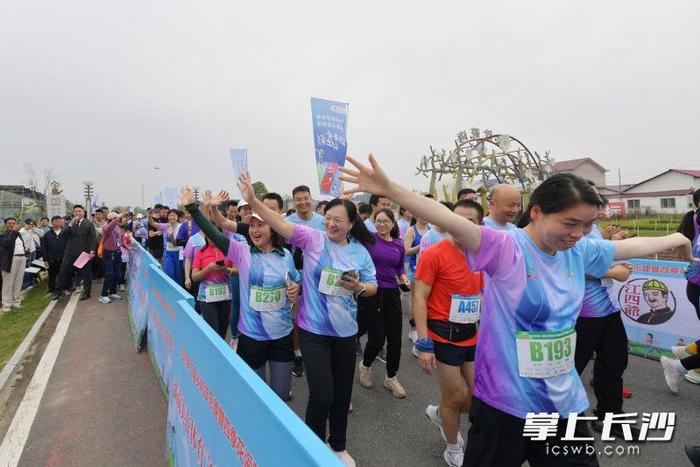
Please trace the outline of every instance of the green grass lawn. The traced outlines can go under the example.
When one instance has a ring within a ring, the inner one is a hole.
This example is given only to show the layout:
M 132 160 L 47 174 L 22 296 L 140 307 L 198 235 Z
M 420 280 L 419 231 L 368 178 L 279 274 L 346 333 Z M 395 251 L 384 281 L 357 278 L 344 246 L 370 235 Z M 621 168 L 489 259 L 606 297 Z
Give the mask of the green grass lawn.
M 33 325 L 49 303 L 52 298 L 46 297 L 47 291 L 47 287 L 45 284 L 36 286 L 25 295 L 20 309 L 0 314 L 0 369 L 7 363 L 17 348 L 26 336 Z

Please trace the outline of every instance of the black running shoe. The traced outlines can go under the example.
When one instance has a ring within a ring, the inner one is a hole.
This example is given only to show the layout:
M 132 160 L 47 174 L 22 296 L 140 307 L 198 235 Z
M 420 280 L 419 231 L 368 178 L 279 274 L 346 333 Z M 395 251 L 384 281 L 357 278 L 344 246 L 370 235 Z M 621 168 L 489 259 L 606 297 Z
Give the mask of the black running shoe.
M 295 356 L 293 365 L 292 374 L 296 377 L 301 377 L 305 374 L 304 373 L 303 361 L 301 356 Z

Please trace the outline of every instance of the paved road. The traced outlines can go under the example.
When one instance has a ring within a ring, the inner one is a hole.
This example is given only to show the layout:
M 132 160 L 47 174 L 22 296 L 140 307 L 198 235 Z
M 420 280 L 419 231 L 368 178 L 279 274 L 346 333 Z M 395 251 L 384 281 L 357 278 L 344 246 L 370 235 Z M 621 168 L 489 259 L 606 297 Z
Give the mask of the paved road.
M 93 300 L 79 303 L 35 419 L 20 465 L 165 465 L 165 427 L 166 405 L 147 354 L 134 352 L 125 302 L 102 305 Z M 354 412 L 350 415 L 348 449 L 361 466 L 442 466 L 443 441 L 424 415 L 424 407 L 439 400 L 437 386 L 433 379 L 419 370 L 405 340 L 399 377 L 409 393 L 407 399 L 399 400 L 381 386 L 385 366 L 377 361 L 372 367 L 377 386 L 369 391 L 356 383 L 353 396 Z M 603 466 L 654 465 L 689 465 L 683 450 L 684 443 L 700 442 L 700 427 L 697 423 L 700 405 L 700 387 L 683 383 L 680 396 L 673 396 L 666 389 L 658 363 L 631 356 L 626 383 L 633 391 L 633 397 L 625 403 L 628 411 L 673 411 L 677 413 L 677 428 L 672 442 L 641 445 L 641 455 L 629 457 L 599 458 Z M 307 394 L 305 378 L 294 378 L 292 409 L 303 418 Z M 6 418 L 10 402 L 0 414 L 0 438 L 9 424 Z M 466 438 L 468 423 L 465 416 L 460 429 Z M 57 309 L 59 314 L 65 305 L 65 298 Z
M 442 456 L 444 444 L 438 432 L 425 416 L 424 409 L 429 404 L 436 404 L 439 399 L 439 392 L 435 381 L 419 369 L 406 337 L 402 351 L 401 369 L 397 375 L 409 394 L 405 400 L 398 400 L 381 385 L 385 374 L 384 365 L 377 361 L 372 365 L 375 387 L 369 390 L 359 385 L 357 371 L 353 393 L 353 411 L 349 419 L 349 433 L 348 450 L 360 466 L 445 466 Z M 640 452 L 638 456 L 609 457 L 599 456 L 601 466 L 625 466 L 636 465 L 653 466 L 670 465 L 681 466 L 690 464 L 683 450 L 685 443 L 700 443 L 700 387 L 686 382 L 681 383 L 680 395 L 675 396 L 668 391 L 658 362 L 631 355 L 625 385 L 633 390 L 633 397 L 625 400 L 625 411 L 639 413 L 641 423 L 641 413 L 656 411 L 677 412 L 676 427 L 672 442 L 639 444 Z M 303 419 L 307 394 L 304 378 L 294 378 L 292 407 Z M 461 433 L 467 438 L 469 424 L 465 415 L 461 422 Z M 590 381 L 590 364 L 584 375 L 584 381 Z M 590 400 L 594 401 L 595 397 L 591 388 L 587 387 Z M 604 445 L 598 440 L 595 447 L 600 450 Z M 601 436 L 595 432 L 596 440 Z
M 148 355 L 135 353 L 128 320 L 126 300 L 103 306 L 94 299 L 79 303 L 66 334 L 19 462 L 19 466 L 82 466 L 167 465 L 165 431 L 167 407 Z M 62 298 L 57 312 L 61 313 L 69 300 Z M 99 290 L 93 290 L 93 297 L 99 296 Z

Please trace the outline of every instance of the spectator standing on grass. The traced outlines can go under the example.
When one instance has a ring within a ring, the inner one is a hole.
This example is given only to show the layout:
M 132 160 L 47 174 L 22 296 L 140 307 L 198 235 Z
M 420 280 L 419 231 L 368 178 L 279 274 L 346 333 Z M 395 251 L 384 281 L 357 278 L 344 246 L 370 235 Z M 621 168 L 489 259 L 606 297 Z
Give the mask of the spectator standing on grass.
M 36 226 L 33 219 L 29 218 L 25 220 L 25 225 L 19 232 L 27 249 L 26 263 L 25 268 L 31 266 L 31 264 L 36 258 L 37 247 L 39 246 L 42 233 Z M 32 274 L 25 272 L 23 280 L 22 289 L 26 288 L 32 285 L 34 279 Z
M 10 217 L 5 219 L 4 224 L 5 231 L 0 236 L 0 269 L 2 272 L 2 311 L 7 312 L 14 308 L 20 308 L 20 295 L 26 260 L 27 249 L 19 232 L 19 228 L 16 218 Z
M 48 293 L 55 294 L 56 279 L 59 273 L 66 246 L 67 240 L 65 232 L 63 231 L 64 221 L 60 216 L 53 216 L 51 220 L 51 229 L 45 233 L 41 240 L 42 249 L 45 263 L 47 263 L 48 269 Z

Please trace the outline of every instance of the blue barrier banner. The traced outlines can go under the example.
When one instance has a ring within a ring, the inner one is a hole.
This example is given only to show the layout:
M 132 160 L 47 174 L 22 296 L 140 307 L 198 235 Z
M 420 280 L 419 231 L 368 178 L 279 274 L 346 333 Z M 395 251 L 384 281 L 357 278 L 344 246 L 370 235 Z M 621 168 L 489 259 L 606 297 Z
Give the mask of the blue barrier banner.
M 612 302 L 620 307 L 628 339 L 628 351 L 633 354 L 657 360 L 663 355 L 676 359 L 671 352 L 671 347 L 677 345 L 686 345 L 700 338 L 700 322 L 693 306 L 687 298 L 685 273 L 688 263 L 684 262 L 662 261 L 639 259 L 627 260 L 633 267 L 633 272 L 625 283 L 616 282 L 608 289 Z
M 315 98 L 311 98 L 311 104 L 316 163 L 320 190 L 320 194 L 336 197 L 340 196 L 341 192 L 340 175 L 338 168 L 344 166 L 347 149 L 347 128 L 348 104 Z
M 158 261 L 154 258 L 140 245 L 136 242 L 135 249 L 131 250 L 129 263 L 128 282 L 129 315 L 132 332 L 137 352 L 141 350 L 144 335 L 147 326 L 149 295 L 148 290 L 149 268 L 152 265 L 160 267 Z
M 341 462 L 323 443 L 256 374 L 252 371 L 193 309 L 186 301 L 182 300 L 175 306 L 173 370 L 173 380 L 169 398 L 167 430 L 170 450 L 175 465 L 306 466 L 343 466 Z
M 168 393 L 172 390 L 173 368 L 173 361 L 176 352 L 175 331 L 178 319 L 180 319 L 176 312 L 178 301 L 183 300 L 193 306 L 194 302 L 193 297 L 171 279 L 157 265 L 150 265 L 148 273 L 148 292 L 149 296 L 148 305 L 147 340 L 148 350 L 152 357 L 164 390 Z

